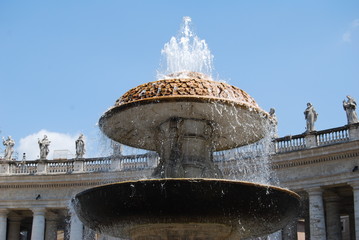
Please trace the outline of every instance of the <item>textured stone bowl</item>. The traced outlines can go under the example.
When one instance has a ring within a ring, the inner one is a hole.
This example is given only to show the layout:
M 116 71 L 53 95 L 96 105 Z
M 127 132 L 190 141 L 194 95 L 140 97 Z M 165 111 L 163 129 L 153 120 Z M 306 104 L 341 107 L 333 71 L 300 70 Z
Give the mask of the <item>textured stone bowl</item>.
M 113 236 L 128 239 L 161 239 L 159 238 L 150 238 L 151 234 L 184 236 L 182 232 L 187 229 L 191 232 L 205 236 L 197 239 L 238 239 L 263 235 L 274 232 L 282 228 L 298 214 L 300 200 L 298 195 L 286 189 L 270 186 L 238 181 L 211 179 L 153 179 L 151 180 L 143 180 L 123 182 L 105 185 L 83 191 L 75 196 L 73 203 L 76 213 L 84 224 L 92 229 Z M 143 236 L 135 238 L 135 233 Z
M 269 121 L 269 115 L 258 106 L 254 99 L 241 89 L 222 82 L 218 82 L 207 79 L 202 75 L 197 73 L 192 73 L 191 78 L 177 78 L 161 80 L 144 84 L 130 90 L 117 100 L 116 104 L 105 113 L 100 119 L 99 124 L 101 129 L 107 136 L 116 141 L 134 147 L 157 151 L 156 144 L 159 125 L 171 118 L 181 118 L 205 120 L 212 123 L 215 132 L 213 135 L 213 146 L 215 151 L 230 149 L 255 142 L 264 137 Z

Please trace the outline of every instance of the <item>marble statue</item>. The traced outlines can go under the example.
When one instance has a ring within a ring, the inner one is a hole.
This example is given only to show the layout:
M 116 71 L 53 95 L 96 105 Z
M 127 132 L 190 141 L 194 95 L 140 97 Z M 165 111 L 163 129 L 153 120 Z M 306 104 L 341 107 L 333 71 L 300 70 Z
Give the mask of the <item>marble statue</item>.
M 359 122 L 358 117 L 356 111 L 356 107 L 357 105 L 355 99 L 350 96 L 347 96 L 347 101 L 343 100 L 343 107 L 346 112 L 347 118 L 348 125 L 349 124 L 351 124 Z
M 315 131 L 314 124 L 317 119 L 318 114 L 316 112 L 312 104 L 311 103 L 307 103 L 307 107 L 305 111 L 304 112 L 305 117 L 306 121 L 306 132 L 308 133 L 314 131 Z
M 277 118 L 275 113 L 275 109 L 274 108 L 270 108 L 269 114 L 271 118 L 271 120 L 270 120 L 273 125 L 277 125 L 278 123 Z
M 9 137 L 5 140 L 3 137 L 3 144 L 6 148 L 5 147 L 4 158 L 6 160 L 12 160 L 12 155 L 14 151 L 14 149 L 15 141 L 10 137 L 12 136 L 7 136 Z
M 77 139 L 75 143 L 76 145 L 76 158 L 83 158 L 83 157 L 85 153 L 85 143 L 83 138 L 83 134 L 80 134 L 79 138 Z
M 270 108 L 269 114 L 271 118 L 270 119 L 271 129 L 270 127 L 271 131 L 270 130 L 272 138 L 276 138 L 280 137 L 278 135 L 277 125 L 278 127 L 278 121 L 275 113 L 275 109 L 274 108 Z
M 45 134 L 44 137 L 40 142 L 40 139 L 38 139 L 38 142 L 40 150 L 40 160 L 46 160 L 47 156 L 49 152 L 49 146 L 51 142 L 51 140 L 50 142 Z
M 113 141 L 112 140 L 111 144 L 113 151 L 113 155 L 116 156 L 122 156 L 123 149 L 123 145 L 117 142 Z

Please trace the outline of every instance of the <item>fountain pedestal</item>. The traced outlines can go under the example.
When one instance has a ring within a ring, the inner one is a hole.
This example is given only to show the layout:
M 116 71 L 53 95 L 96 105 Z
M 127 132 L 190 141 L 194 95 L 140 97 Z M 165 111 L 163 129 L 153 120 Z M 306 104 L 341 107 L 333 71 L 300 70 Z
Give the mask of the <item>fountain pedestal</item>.
M 231 233 L 231 228 L 223 224 L 219 224 L 183 223 L 177 224 L 150 224 L 141 226 L 137 226 L 131 229 L 130 238 L 133 240 L 221 240 L 228 239 Z
M 157 138 L 157 152 L 159 152 L 160 158 L 160 162 L 153 174 L 153 177 L 162 178 L 194 178 L 198 177 L 203 178 L 221 178 L 222 174 L 218 167 L 213 164 L 213 150 L 215 142 L 214 135 L 214 123 L 205 120 L 182 118 L 171 118 L 160 125 Z

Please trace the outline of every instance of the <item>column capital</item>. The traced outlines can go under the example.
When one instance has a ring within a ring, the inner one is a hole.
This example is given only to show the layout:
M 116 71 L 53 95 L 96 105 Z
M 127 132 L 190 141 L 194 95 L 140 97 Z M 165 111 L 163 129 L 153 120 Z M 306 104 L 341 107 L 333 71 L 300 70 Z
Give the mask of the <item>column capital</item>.
M 10 211 L 9 210 L 9 209 L 4 208 L 0 208 L 0 216 L 7 216 Z
M 34 215 L 41 215 L 45 216 L 46 212 L 46 208 L 42 207 L 34 207 L 36 208 L 31 208 L 31 212 L 32 211 Z
M 352 185 L 353 190 L 359 190 L 359 181 L 353 181 L 348 183 L 351 187 Z
M 305 189 L 305 191 L 310 195 L 308 196 L 317 195 L 322 195 L 324 190 L 324 189 L 319 186 L 317 187 L 313 187 Z

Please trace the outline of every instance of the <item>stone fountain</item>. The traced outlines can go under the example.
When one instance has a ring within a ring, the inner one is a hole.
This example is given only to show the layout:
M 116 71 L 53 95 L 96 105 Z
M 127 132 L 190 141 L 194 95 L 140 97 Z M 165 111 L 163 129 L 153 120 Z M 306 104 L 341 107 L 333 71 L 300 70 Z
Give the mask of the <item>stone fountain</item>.
M 179 71 L 168 75 L 162 79 L 135 87 L 127 92 L 100 118 L 99 125 L 104 134 L 113 140 L 133 147 L 156 151 L 160 157 L 159 165 L 153 170 L 153 179 L 122 182 L 105 185 L 86 190 L 76 195 L 73 200 L 74 208 L 80 219 L 85 225 L 96 231 L 124 239 L 143 240 L 191 239 L 196 240 L 241 239 L 272 233 L 282 228 L 298 214 L 299 196 L 291 191 L 277 187 L 255 183 L 223 179 L 222 173 L 213 160 L 213 152 L 230 149 L 256 142 L 264 137 L 268 125 L 271 120 L 269 114 L 262 110 L 251 96 L 242 90 L 226 83 L 214 81 L 208 76 L 202 73 L 191 71 Z

